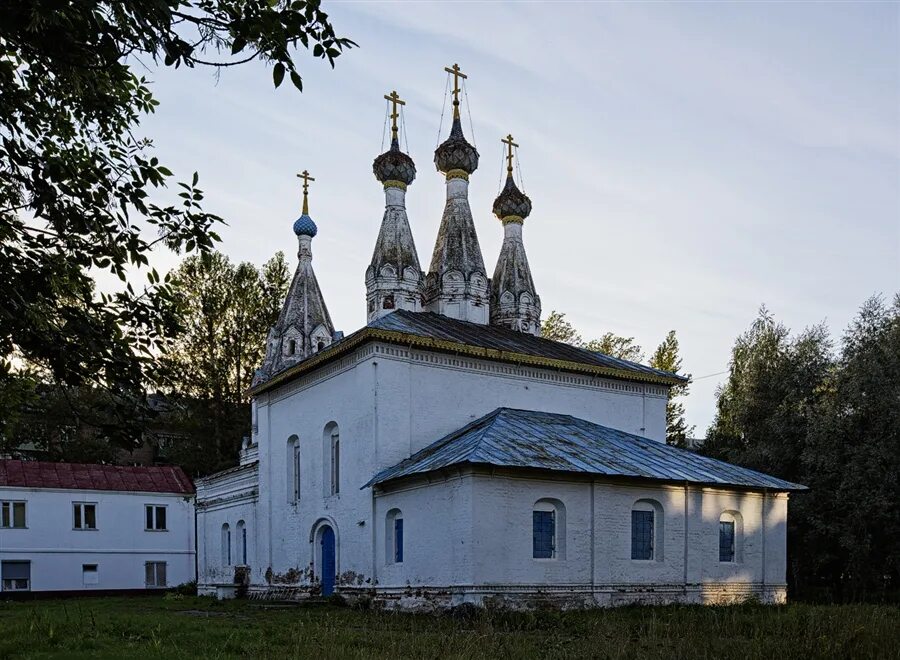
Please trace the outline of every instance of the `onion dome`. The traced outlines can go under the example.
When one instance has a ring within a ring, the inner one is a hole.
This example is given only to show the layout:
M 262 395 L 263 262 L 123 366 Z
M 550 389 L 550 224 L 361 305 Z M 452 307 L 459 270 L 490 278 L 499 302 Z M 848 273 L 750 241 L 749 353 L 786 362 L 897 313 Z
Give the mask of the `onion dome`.
M 398 138 L 394 137 L 389 150 L 375 158 L 373 165 L 373 171 L 378 181 L 384 184 L 390 181 L 399 182 L 407 186 L 411 184 L 415 178 L 416 170 L 413 160 L 406 154 L 400 151 Z
M 492 209 L 494 214 L 501 220 L 511 217 L 519 218 L 523 220 L 530 214 L 532 207 L 531 201 L 529 197 L 518 189 L 511 174 L 507 179 L 503 189 L 494 201 Z
M 463 134 L 459 117 L 454 117 L 450 137 L 436 148 L 434 160 L 437 170 L 447 175 L 454 170 L 460 170 L 468 174 L 474 173 L 478 166 L 479 155 L 476 148 L 467 142 Z
M 298 236 L 305 235 L 311 237 L 315 237 L 317 233 L 317 226 L 308 214 L 304 213 L 293 223 L 293 231 Z

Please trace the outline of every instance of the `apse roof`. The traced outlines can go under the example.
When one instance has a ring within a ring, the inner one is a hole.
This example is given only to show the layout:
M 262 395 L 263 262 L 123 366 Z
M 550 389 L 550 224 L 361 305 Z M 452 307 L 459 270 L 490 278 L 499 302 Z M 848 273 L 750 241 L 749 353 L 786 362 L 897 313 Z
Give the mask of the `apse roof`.
M 504 408 L 499 408 L 489 414 L 448 435 L 397 464 L 376 474 L 365 487 L 462 464 L 543 470 L 621 478 L 735 487 L 752 490 L 797 491 L 807 487 L 752 470 L 730 464 L 656 441 L 562 414 Z
M 170 493 L 179 494 L 194 494 L 194 487 L 189 478 L 179 466 L 129 466 L 64 463 L 0 459 L 0 487 L 44 488 L 103 491 Z

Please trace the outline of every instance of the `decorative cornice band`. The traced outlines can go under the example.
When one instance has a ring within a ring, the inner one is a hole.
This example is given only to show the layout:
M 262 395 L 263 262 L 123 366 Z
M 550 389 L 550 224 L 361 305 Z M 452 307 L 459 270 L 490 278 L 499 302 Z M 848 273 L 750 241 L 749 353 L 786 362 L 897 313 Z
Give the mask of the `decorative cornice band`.
M 452 169 L 446 173 L 446 178 L 448 181 L 452 179 L 462 179 L 468 182 L 469 178 L 469 173 L 461 169 Z
M 552 368 L 571 372 L 603 376 L 624 380 L 665 385 L 677 385 L 683 382 L 680 377 L 630 371 L 621 369 L 475 346 L 402 332 L 370 327 L 366 327 L 343 340 L 333 344 L 296 365 L 287 369 L 270 379 L 248 390 L 248 395 L 255 396 L 271 390 L 371 340 L 379 340 L 400 345 L 460 354 L 510 363 Z
M 504 216 L 501 220 L 502 224 L 505 225 L 509 223 L 524 224 L 524 218 L 520 216 L 516 215 L 510 215 L 508 216 Z
M 396 180 L 388 180 L 383 183 L 384 188 L 397 188 L 401 190 L 406 191 L 408 187 L 406 183 Z

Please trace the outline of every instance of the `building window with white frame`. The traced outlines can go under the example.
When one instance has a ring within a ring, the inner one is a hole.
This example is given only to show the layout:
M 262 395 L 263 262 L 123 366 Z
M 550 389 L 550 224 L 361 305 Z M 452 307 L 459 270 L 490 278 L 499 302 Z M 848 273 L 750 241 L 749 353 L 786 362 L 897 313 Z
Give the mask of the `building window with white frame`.
M 286 477 L 287 491 L 287 499 L 288 503 L 296 503 L 300 500 L 301 476 L 300 449 L 300 443 L 298 435 L 293 435 L 288 438 L 286 449 L 286 457 L 287 473 Z
M 163 588 L 167 586 L 166 579 L 166 562 L 145 562 L 145 585 L 149 588 Z
M 631 559 L 641 561 L 664 561 L 664 510 L 662 506 L 657 500 L 649 499 L 641 499 L 636 501 L 632 508 L 631 515 Z
M 733 510 L 722 512 L 719 522 L 719 561 L 723 563 L 739 563 L 741 560 L 741 546 L 743 531 L 743 523 L 741 514 Z
M 532 558 L 541 560 L 552 559 L 565 559 L 566 541 L 566 521 L 565 506 L 562 501 L 554 498 L 543 498 L 535 502 L 532 508 Z
M 385 542 L 386 540 L 385 555 L 386 563 L 402 563 L 404 556 L 404 524 L 403 515 L 400 509 L 395 508 L 388 511 L 386 516 L 385 533 Z
M 31 586 L 30 581 L 30 571 L 31 565 L 30 561 L 4 561 L 0 562 L 0 590 L 5 591 L 29 591 Z
M 222 527 L 222 562 L 224 566 L 232 566 L 231 536 L 231 532 L 229 524 L 225 523 Z
M 247 564 L 247 531 L 245 521 L 239 520 L 236 527 L 238 536 L 239 560 L 239 565 L 246 566 Z
M 96 519 L 97 507 L 96 503 L 78 502 L 73 502 L 73 528 L 77 530 L 97 530 L 97 521 Z
M 94 586 L 99 584 L 99 572 L 97 564 L 82 564 L 82 577 L 84 586 Z
M 163 505 L 151 505 L 145 505 L 145 531 L 167 531 L 167 507 Z
M 322 437 L 323 477 L 323 491 L 325 496 L 334 496 L 340 494 L 340 432 L 337 422 L 331 421 L 325 426 Z
M 13 528 L 24 529 L 26 526 L 26 501 L 2 501 L 0 504 L 0 528 L 15 529 Z

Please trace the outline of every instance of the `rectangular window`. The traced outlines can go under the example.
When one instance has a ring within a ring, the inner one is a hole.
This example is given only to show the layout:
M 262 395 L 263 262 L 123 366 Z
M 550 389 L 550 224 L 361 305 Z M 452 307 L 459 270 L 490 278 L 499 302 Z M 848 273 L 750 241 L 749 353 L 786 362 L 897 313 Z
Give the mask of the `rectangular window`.
M 2 561 L 0 564 L 0 587 L 2 587 L 2 591 L 25 591 L 30 590 L 30 561 Z
M 555 511 L 533 511 L 533 558 L 553 558 L 555 551 Z
M 83 586 L 90 586 L 99 584 L 99 573 L 97 564 L 83 564 L 82 568 L 83 580 Z
M 653 511 L 632 511 L 632 545 L 631 558 L 634 560 L 649 560 L 653 559 L 654 515 Z
M 167 531 L 166 507 L 157 505 L 145 505 L 145 530 L 150 531 Z
M 294 446 L 294 482 L 293 486 L 294 492 L 294 501 L 299 501 L 300 497 L 301 476 L 300 453 L 299 439 Z
M 97 529 L 96 518 L 96 503 L 91 503 L 75 502 L 73 505 L 73 525 L 74 529 L 83 530 L 93 530 Z
M 145 562 L 145 583 L 147 587 L 153 588 L 166 586 L 166 562 Z
M 394 561 L 397 563 L 403 563 L 403 518 L 396 518 L 394 522 Z
M 26 528 L 26 523 L 25 508 L 26 504 L 24 501 L 4 501 L 0 503 L 0 527 L 5 528 Z
M 332 435 L 331 476 L 331 495 L 339 494 L 340 490 L 340 444 L 339 435 L 335 433 Z
M 735 559 L 735 526 L 733 521 L 720 521 L 719 526 L 719 562 L 733 562 Z

